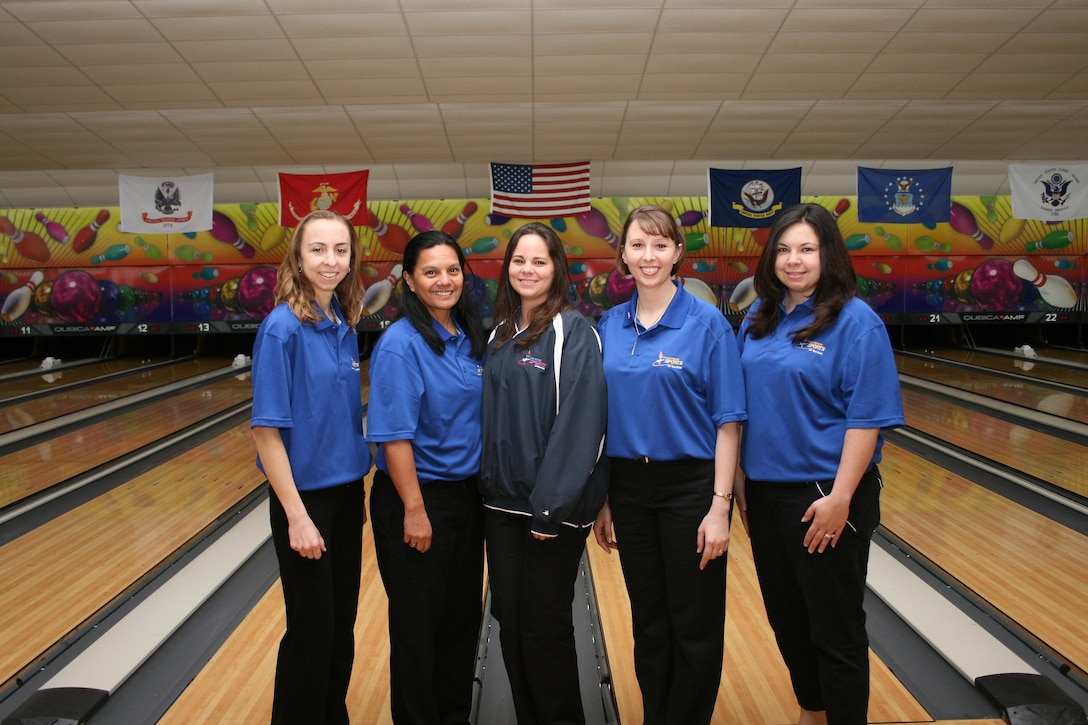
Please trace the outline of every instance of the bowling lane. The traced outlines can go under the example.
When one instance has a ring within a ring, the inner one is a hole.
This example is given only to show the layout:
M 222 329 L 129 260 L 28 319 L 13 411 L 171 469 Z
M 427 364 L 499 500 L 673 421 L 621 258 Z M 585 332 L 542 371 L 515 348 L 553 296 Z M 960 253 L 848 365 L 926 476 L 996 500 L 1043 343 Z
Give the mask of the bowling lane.
M 1086 371 L 1064 366 L 1050 364 L 1038 359 L 1000 355 L 978 350 L 944 348 L 936 351 L 934 355 L 936 363 L 944 360 L 968 364 L 1001 372 L 1011 373 L 1025 377 L 1059 383 L 1071 386 L 1088 389 L 1088 377 Z
M 797 711 L 788 673 L 778 654 L 773 633 L 767 621 L 752 558 L 749 540 L 742 527 L 735 521 L 731 531 L 727 591 L 728 595 L 723 673 L 717 697 L 714 723 L 784 723 L 796 721 Z M 593 543 L 588 548 L 601 617 L 603 633 L 619 710 L 620 723 L 637 723 L 643 721 L 643 710 L 634 670 L 629 602 L 618 555 L 607 556 Z M 933 722 L 932 718 L 876 654 L 870 651 L 871 675 L 871 692 L 868 721 L 874 723 Z
M 1088 450 L 1084 446 L 1000 419 L 981 412 L 939 399 L 930 394 L 904 387 L 902 393 L 907 425 L 956 446 L 968 450 L 1082 496 L 1088 496 Z
M 18 396 L 46 392 L 59 386 L 85 382 L 99 377 L 132 371 L 141 367 L 160 364 L 166 361 L 166 358 L 154 359 L 142 359 L 134 357 L 130 358 L 113 359 L 75 366 L 66 369 L 63 365 L 59 368 L 39 371 L 40 362 L 36 361 L 25 363 L 25 370 L 41 372 L 37 375 L 0 382 L 0 406 L 7 405 L 6 400 Z
M 896 358 L 898 372 L 909 375 L 1049 414 L 1088 424 L 1088 390 L 1083 394 L 1057 390 L 1036 384 L 1020 376 L 1013 380 L 1006 375 L 994 374 L 912 358 L 900 356 Z
M 51 439 L 0 457 L 0 467 L 6 472 L 0 487 L 0 509 L 166 436 L 252 398 L 250 375 L 246 372 L 191 390 L 184 391 L 156 403 L 153 409 L 143 406 L 92 425 L 75 429 Z
M 0 433 L 7 433 L 27 425 L 38 423 L 63 415 L 90 408 L 103 403 L 110 402 L 157 387 L 181 381 L 198 375 L 230 366 L 230 361 L 224 358 L 207 357 L 191 359 L 161 368 L 150 369 L 136 374 L 59 392 L 55 395 L 44 397 L 0 409 Z
M 180 549 L 224 513 L 257 488 L 264 479 L 254 465 L 254 451 L 247 421 L 149 472 L 135 478 L 0 547 L 0 610 L 6 614 L 5 626 L 0 629 L 0 682 L 6 683 L 38 661 L 48 651 Z
M 936 564 L 965 588 L 1005 615 L 1082 673 L 1088 670 L 1088 640 L 1084 636 L 1084 623 L 1088 621 L 1088 580 L 1084 575 L 1084 562 L 1088 560 L 1088 537 L 1051 520 L 894 445 L 888 443 L 881 468 L 885 484 L 881 498 L 882 526 Z M 978 432 L 975 439 L 981 440 L 987 433 Z

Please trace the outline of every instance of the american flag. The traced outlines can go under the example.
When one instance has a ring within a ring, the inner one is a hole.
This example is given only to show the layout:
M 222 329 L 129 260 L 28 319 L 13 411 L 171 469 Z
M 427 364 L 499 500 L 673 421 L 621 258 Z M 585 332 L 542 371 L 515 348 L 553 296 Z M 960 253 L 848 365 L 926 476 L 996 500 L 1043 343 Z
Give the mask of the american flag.
M 508 217 L 527 218 L 552 218 L 570 216 L 590 211 L 590 161 L 576 163 L 558 164 L 517 164 L 491 163 L 492 188 L 491 213 Z

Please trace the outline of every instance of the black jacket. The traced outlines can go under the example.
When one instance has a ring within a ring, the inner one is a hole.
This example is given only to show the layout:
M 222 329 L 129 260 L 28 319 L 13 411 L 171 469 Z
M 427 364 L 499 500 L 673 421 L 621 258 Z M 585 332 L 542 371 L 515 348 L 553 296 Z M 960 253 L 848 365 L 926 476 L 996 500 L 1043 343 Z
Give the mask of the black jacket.
M 544 535 L 557 535 L 560 525 L 583 527 L 592 524 L 607 494 L 609 467 L 603 453 L 607 414 L 607 399 L 599 338 L 589 322 L 575 309 L 562 312 L 560 325 L 555 324 L 528 348 L 516 346 L 517 336 L 497 351 L 490 344 L 484 370 L 480 488 L 486 507 L 533 517 L 532 531 Z M 558 330 L 562 331 L 557 410 L 556 353 Z

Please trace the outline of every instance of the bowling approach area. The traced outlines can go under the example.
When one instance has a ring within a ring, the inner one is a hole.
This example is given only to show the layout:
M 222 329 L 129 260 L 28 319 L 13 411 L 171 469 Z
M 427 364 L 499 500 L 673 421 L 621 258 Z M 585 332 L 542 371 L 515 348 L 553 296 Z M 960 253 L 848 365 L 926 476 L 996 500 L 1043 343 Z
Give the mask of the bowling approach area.
M 249 433 L 251 335 L 9 340 L 0 356 L 0 582 L 0 723 L 263 723 L 269 719 L 276 648 L 283 626 L 283 606 L 267 523 L 268 486 L 256 467 Z M 866 605 L 871 648 L 870 723 L 1083 723 L 1088 695 L 1088 357 L 1077 329 L 1061 338 L 1031 325 L 973 327 L 890 327 L 908 426 L 887 434 L 883 464 L 882 523 L 873 541 Z M 732 531 L 723 671 L 714 723 L 782 725 L 796 721 L 796 705 L 760 600 L 747 538 L 739 524 Z M 642 723 L 641 703 L 631 655 L 630 615 L 619 560 L 587 545 L 574 606 L 587 723 Z M 348 700 L 353 724 L 390 723 L 385 597 L 366 525 L 354 674 Z M 514 722 L 495 623 L 486 615 L 479 646 L 474 724 L 507 725 Z M 374 340 L 363 338 L 363 357 Z

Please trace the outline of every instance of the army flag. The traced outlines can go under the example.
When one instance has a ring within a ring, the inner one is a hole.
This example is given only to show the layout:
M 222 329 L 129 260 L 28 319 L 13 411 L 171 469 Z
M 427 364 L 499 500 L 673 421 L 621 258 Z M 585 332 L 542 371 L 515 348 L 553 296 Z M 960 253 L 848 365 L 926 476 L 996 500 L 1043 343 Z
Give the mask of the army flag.
M 118 229 L 124 233 L 147 234 L 162 234 L 205 231 L 212 228 L 214 173 L 191 176 L 149 177 L 119 175 L 120 218 Z

